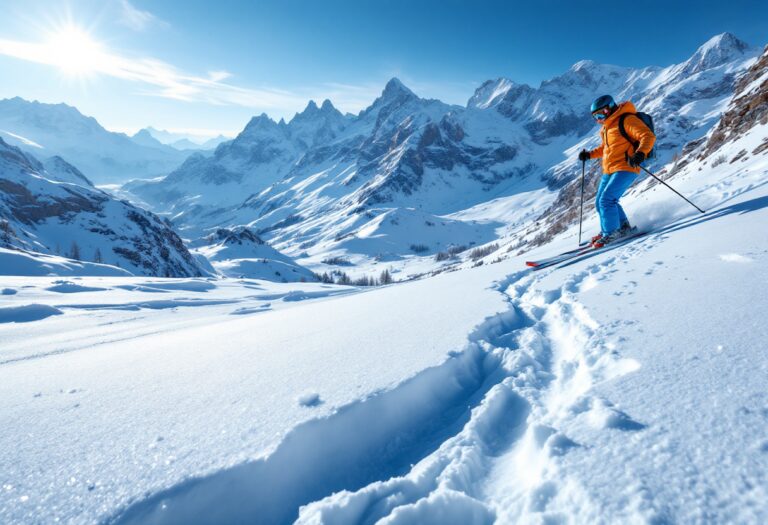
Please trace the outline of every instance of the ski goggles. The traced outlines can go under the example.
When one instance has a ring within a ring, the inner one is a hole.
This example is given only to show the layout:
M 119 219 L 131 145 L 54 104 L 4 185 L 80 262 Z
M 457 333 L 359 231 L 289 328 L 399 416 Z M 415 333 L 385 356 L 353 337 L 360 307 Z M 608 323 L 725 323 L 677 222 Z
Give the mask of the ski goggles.
M 607 117 L 610 113 L 610 108 L 606 107 L 604 107 L 592 113 L 593 118 L 598 121 L 601 121 L 607 118 Z

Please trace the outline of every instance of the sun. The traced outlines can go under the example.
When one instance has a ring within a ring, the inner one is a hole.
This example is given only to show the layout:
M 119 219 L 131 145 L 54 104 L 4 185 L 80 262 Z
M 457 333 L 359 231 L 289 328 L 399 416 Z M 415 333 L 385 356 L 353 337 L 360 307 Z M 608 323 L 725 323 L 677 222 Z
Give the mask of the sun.
M 87 32 L 73 25 L 68 25 L 51 32 L 46 44 L 48 58 L 52 64 L 61 70 L 64 74 L 74 76 L 86 76 L 99 70 L 104 64 L 106 56 L 100 44 L 93 39 Z

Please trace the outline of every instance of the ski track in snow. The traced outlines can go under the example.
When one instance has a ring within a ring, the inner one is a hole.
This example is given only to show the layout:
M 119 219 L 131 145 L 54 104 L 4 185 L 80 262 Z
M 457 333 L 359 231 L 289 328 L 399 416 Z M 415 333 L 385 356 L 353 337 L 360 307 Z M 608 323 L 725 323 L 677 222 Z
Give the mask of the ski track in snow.
M 181 483 L 126 507 L 106 522 L 114 524 L 272 523 L 331 524 L 394 524 L 398 523 L 471 524 L 512 523 L 536 519 L 558 522 L 570 515 L 581 522 L 600 521 L 599 505 L 590 501 L 577 484 L 558 471 L 558 458 L 579 445 L 560 430 L 576 418 L 586 418 L 591 426 L 608 431 L 639 432 L 647 427 L 605 399 L 589 394 L 595 385 L 639 369 L 639 362 L 622 358 L 606 340 L 611 327 L 599 327 L 577 300 L 578 292 L 590 289 L 613 274 L 616 264 L 648 250 L 666 238 L 662 232 L 619 249 L 568 278 L 559 289 L 541 291 L 537 285 L 553 270 L 514 273 L 496 285 L 509 303 L 509 310 L 485 320 L 470 336 L 467 347 L 438 366 L 425 370 L 395 388 L 345 406 L 326 418 L 311 420 L 295 427 L 269 456 Z M 504 478 L 504 493 L 492 491 L 489 479 Z

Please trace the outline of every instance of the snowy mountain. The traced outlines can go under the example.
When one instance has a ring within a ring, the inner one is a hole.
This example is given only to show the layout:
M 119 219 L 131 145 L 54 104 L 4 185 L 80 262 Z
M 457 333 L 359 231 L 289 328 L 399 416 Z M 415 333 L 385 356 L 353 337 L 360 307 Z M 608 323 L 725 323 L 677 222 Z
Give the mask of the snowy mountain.
M 202 149 L 199 145 L 186 138 L 182 138 L 170 144 L 170 146 L 178 150 L 198 150 Z
M 206 140 L 202 140 L 200 137 L 189 134 L 179 133 L 173 133 L 166 130 L 159 130 L 150 126 L 136 133 L 132 138 L 140 143 L 144 143 L 147 145 L 166 145 L 178 150 L 198 150 L 202 151 L 213 150 L 220 144 L 231 139 L 221 135 Z
M 194 252 L 201 255 L 210 262 L 215 269 L 224 276 L 240 278 L 257 279 L 279 282 L 310 282 L 318 280 L 313 272 L 297 264 L 290 258 L 271 247 L 252 231 L 243 227 L 232 229 L 218 229 L 206 237 L 190 244 Z
M 342 116 L 328 100 L 319 107 L 312 102 L 289 122 L 275 122 L 265 115 L 254 117 L 236 139 L 219 147 L 210 159 L 194 156 L 164 179 L 130 184 L 125 188 L 156 209 L 170 215 L 181 230 L 193 238 L 219 227 L 249 226 L 277 248 L 311 267 L 329 254 L 345 253 L 360 265 L 371 264 L 385 254 L 402 258 L 405 265 L 419 257 L 403 246 L 434 244 L 432 224 L 442 221 L 473 221 L 498 236 L 518 235 L 520 228 L 529 225 L 562 196 L 568 183 L 579 176 L 579 164 L 573 160 L 580 147 L 592 147 L 598 139 L 587 108 L 596 95 L 608 92 L 620 99 L 631 98 L 640 109 L 654 115 L 658 138 L 658 165 L 680 156 L 684 145 L 707 134 L 732 95 L 735 79 L 753 62 L 757 52 L 726 32 L 707 41 L 685 62 L 670 66 L 635 69 L 583 61 L 536 88 L 501 78 L 483 83 L 463 108 L 420 98 L 396 79 L 389 82 L 379 98 L 357 116 Z M 354 247 L 348 240 L 366 238 L 367 224 L 383 210 L 415 209 L 427 216 L 420 225 L 411 224 L 408 243 L 388 238 L 391 234 L 376 235 Z M 475 242 L 486 242 L 484 233 Z
M 131 137 L 132 141 L 142 146 L 154 148 L 158 149 L 162 149 L 166 146 L 157 139 L 146 129 L 140 130 Z
M 165 146 L 138 142 L 123 134 L 106 131 L 94 118 L 82 115 L 78 110 L 65 104 L 46 104 L 17 98 L 0 100 L 0 133 L 5 141 L 39 157 L 60 156 L 66 159 L 97 184 L 123 182 L 129 179 L 161 176 L 170 172 L 186 158 L 186 154 Z
M 43 163 L 0 139 L 0 247 L 15 250 L 17 262 L 11 261 L 14 252 L 5 249 L 0 272 L 20 275 L 41 273 L 40 267 L 49 267 L 43 274 L 58 272 L 64 263 L 46 256 L 61 255 L 73 259 L 70 263 L 77 265 L 77 261 L 91 261 L 99 264 L 97 269 L 92 264 L 82 268 L 81 274 L 109 274 L 112 266 L 112 274 L 130 273 L 138 275 L 180 277 L 200 276 L 205 273 L 170 226 L 156 216 L 94 188 L 78 170 L 57 156 Z M 37 263 L 20 263 L 30 259 L 37 259 Z

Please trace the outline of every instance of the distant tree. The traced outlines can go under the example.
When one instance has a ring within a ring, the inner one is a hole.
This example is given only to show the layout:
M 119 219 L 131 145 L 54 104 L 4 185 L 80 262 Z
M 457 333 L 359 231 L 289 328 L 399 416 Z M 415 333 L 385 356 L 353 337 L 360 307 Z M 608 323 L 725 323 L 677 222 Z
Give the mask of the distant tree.
M 74 241 L 73 242 L 70 249 L 69 258 L 76 260 L 81 260 L 81 256 L 80 249 L 79 245 Z
M 382 285 L 387 285 L 393 283 L 393 279 L 391 274 L 389 270 L 387 269 L 386 269 L 381 272 L 379 279 L 379 284 Z
M 347 273 L 343 272 L 339 272 L 337 277 L 336 284 L 344 285 L 348 285 L 351 284 L 351 279 Z
M 99 264 L 103 262 L 102 254 L 100 250 L 100 248 L 96 248 L 94 255 L 93 262 L 98 263 L 100 263 Z

